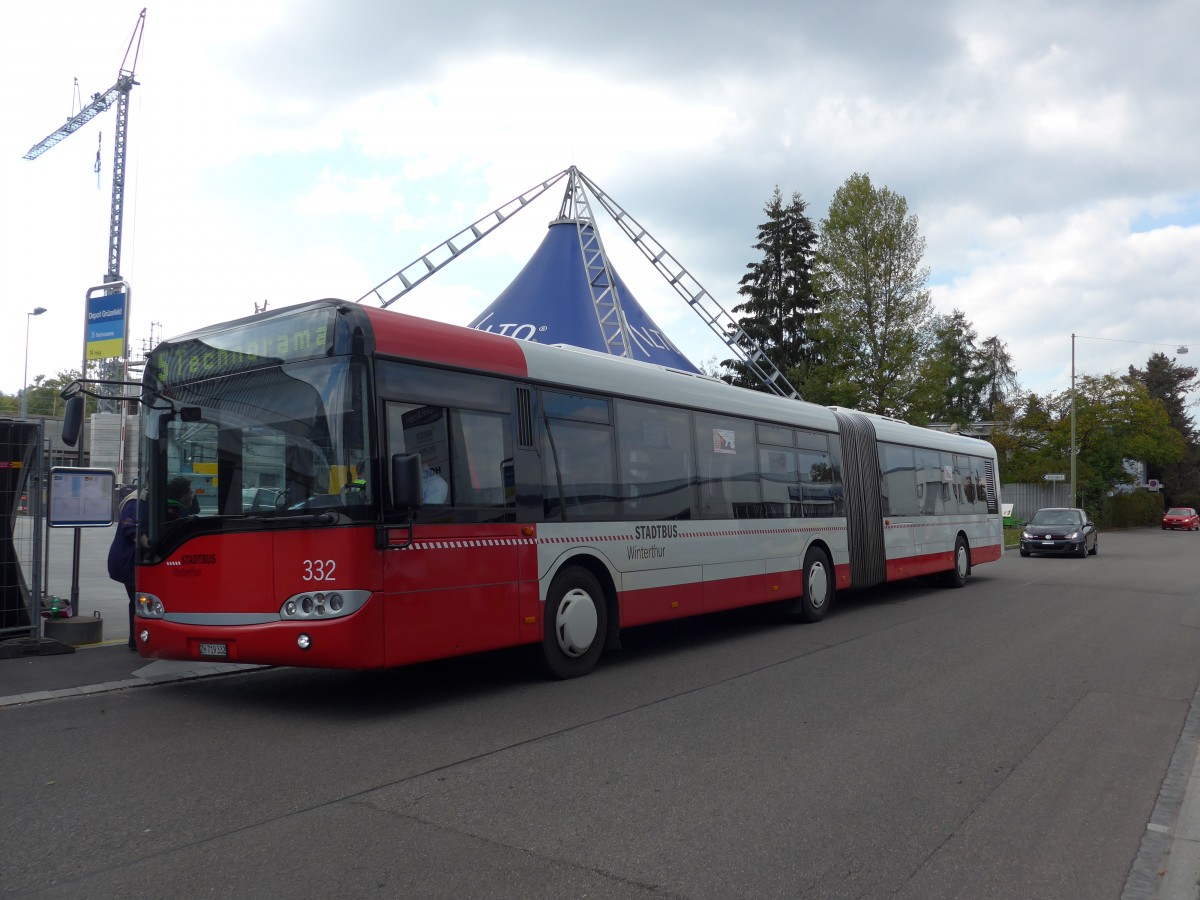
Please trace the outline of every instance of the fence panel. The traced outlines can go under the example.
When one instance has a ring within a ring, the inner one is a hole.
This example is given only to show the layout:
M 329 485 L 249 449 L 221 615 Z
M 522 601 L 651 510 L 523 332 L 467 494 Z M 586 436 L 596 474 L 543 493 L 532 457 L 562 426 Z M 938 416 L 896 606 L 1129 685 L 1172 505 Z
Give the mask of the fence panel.
M 46 481 L 43 423 L 39 420 L 5 419 L 0 419 L 0 640 L 25 637 L 36 639 L 40 636 L 44 538 L 44 504 Z
M 1066 482 L 1052 482 L 1044 481 L 1039 483 L 1001 484 L 1001 500 L 1003 504 L 1013 504 L 1012 519 L 1016 522 L 1026 522 L 1039 509 L 1047 507 L 1065 507 L 1071 505 L 1069 501 L 1070 489 Z

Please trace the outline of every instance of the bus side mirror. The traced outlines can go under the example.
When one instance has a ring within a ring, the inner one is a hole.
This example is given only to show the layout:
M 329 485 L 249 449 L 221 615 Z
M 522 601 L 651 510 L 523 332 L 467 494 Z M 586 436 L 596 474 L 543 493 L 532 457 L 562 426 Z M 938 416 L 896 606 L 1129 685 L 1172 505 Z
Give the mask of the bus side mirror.
M 83 421 L 85 397 L 78 394 L 69 398 L 66 402 L 61 436 L 65 446 L 74 447 L 79 438 Z
M 419 454 L 396 454 L 391 457 L 391 496 L 393 508 L 403 510 L 416 510 L 422 506 L 422 474 Z

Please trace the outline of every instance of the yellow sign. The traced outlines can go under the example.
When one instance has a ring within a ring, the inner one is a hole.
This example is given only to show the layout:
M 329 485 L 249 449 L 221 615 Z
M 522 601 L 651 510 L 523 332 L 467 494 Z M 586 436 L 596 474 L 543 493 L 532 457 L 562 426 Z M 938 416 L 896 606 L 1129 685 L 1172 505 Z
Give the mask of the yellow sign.
M 100 341 L 92 341 L 87 344 L 87 357 L 89 361 L 112 358 L 120 358 L 124 352 L 124 342 L 122 338 Z

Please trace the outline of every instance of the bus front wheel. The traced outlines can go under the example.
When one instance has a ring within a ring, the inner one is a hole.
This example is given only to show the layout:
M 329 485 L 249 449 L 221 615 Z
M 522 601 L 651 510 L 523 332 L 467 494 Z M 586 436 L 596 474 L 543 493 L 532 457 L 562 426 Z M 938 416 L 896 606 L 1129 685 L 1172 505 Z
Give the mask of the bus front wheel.
M 603 590 L 595 576 L 584 568 L 569 568 L 559 573 L 551 584 L 544 608 L 544 632 L 542 650 L 544 664 L 550 674 L 561 679 L 573 678 L 586 674 L 595 666 L 603 649 L 607 626 L 607 607 Z

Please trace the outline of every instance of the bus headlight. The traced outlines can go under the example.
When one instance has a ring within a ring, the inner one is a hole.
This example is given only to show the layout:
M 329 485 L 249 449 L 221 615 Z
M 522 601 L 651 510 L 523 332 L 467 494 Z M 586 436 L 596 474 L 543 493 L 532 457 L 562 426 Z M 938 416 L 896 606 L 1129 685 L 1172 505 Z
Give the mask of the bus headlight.
M 160 599 L 153 595 L 147 593 L 139 592 L 136 596 L 136 612 L 140 617 L 162 619 L 165 614 L 165 609 Z
M 280 608 L 280 618 L 285 621 L 306 620 L 321 620 L 338 618 L 350 615 L 362 608 L 370 597 L 372 592 L 363 590 L 341 590 L 334 592 L 306 592 L 287 598 Z

